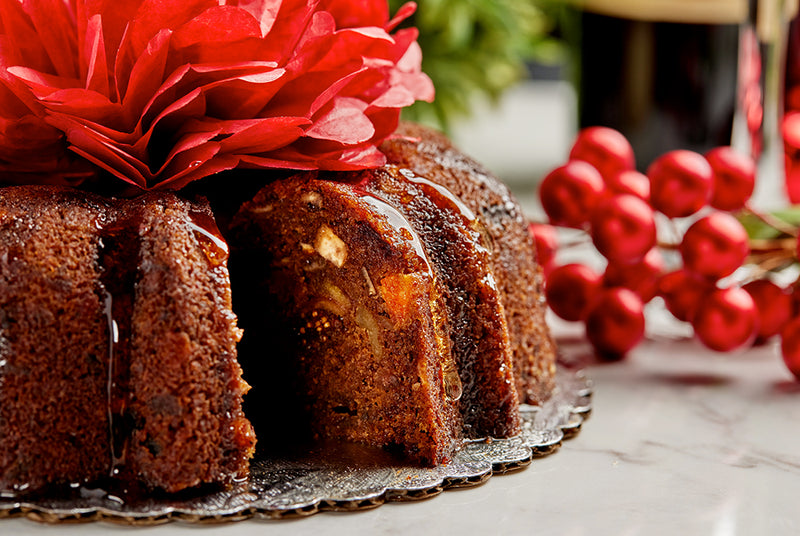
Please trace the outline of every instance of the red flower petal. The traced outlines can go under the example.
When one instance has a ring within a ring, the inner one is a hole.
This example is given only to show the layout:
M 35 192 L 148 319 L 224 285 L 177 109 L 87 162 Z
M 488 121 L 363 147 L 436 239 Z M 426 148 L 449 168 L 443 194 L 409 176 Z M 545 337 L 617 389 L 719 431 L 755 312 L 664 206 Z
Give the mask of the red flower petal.
M 371 139 L 375 131 L 373 125 L 364 112 L 367 106 L 362 100 L 341 97 L 335 100 L 327 113 L 316 119 L 313 125 L 306 131 L 306 135 L 312 138 L 336 141 L 346 144 L 357 144 Z
M 218 2 L 214 0 L 144 0 L 140 5 L 129 27 L 126 37 L 121 47 L 128 47 L 135 57 L 142 53 L 148 46 L 153 37 L 164 30 L 174 30 L 194 18 L 199 16 L 209 9 L 218 6 Z
M 206 94 L 209 101 L 209 114 L 214 117 L 229 118 L 244 118 L 257 117 L 269 103 L 275 94 L 284 85 L 286 70 L 270 68 L 264 72 L 241 76 L 210 85 L 206 88 Z
M 26 84 L 33 93 L 36 98 L 40 99 L 45 98 L 55 91 L 68 88 L 75 87 L 76 80 L 62 77 L 45 73 L 22 66 L 14 66 L 6 69 L 6 71 Z
M 61 0 L 24 1 L 23 6 L 30 18 L 41 42 L 57 74 L 62 77 L 71 78 L 77 78 L 79 74 L 76 33 L 73 24 L 73 18 L 66 4 Z
M 407 4 L 390 20 L 385 0 L 229 0 L 221 4 L 218 0 L 23 0 L 0 0 L 0 170 L 48 172 L 42 181 L 52 181 L 52 170 L 60 170 L 66 181 L 82 176 L 66 153 L 68 149 L 115 176 L 142 189 L 182 187 L 190 181 L 236 166 L 308 169 L 355 169 L 380 165 L 386 160 L 376 146 L 396 128 L 401 108 L 419 99 L 432 100 L 433 86 L 420 69 L 421 57 L 413 28 L 390 33 L 416 9 L 413 3 Z M 34 164 L 14 156 L 26 154 L 25 148 L 38 148 Z
M 216 46 L 220 43 L 226 43 L 249 38 L 258 38 L 261 36 L 259 22 L 246 11 L 229 6 L 214 6 L 181 26 L 175 31 L 173 47 L 182 48 L 201 43 L 208 46 Z
M 400 7 L 394 17 L 387 23 L 384 26 L 385 31 L 390 32 L 394 30 L 400 24 L 405 20 L 414 14 L 417 8 L 417 4 L 414 2 L 407 2 Z
M 148 46 L 132 66 L 127 86 L 118 88 L 119 93 L 122 97 L 125 124 L 135 123 L 138 118 L 144 113 L 147 104 L 162 85 L 165 73 L 171 35 L 167 30 L 158 33 L 150 42 Z
M 100 122 L 118 116 L 120 107 L 118 104 L 110 102 L 106 96 L 96 92 L 77 88 L 71 88 L 55 91 L 43 98 L 41 102 L 51 111 L 79 117 L 87 121 Z
M 108 97 L 111 97 L 110 91 L 108 65 L 106 59 L 106 53 L 102 29 L 102 24 L 101 17 L 98 15 L 91 18 L 87 27 L 85 40 L 86 44 L 86 55 L 88 58 L 85 75 L 86 82 L 84 86 L 87 90 L 97 92 Z
M 263 36 L 268 33 L 277 17 L 279 10 L 290 2 L 266 2 L 259 0 L 234 0 L 227 3 L 228 5 L 238 7 L 250 13 L 253 18 L 257 20 L 259 24 L 260 35 Z M 303 1 L 304 8 L 307 4 Z
M 378 2 L 367 0 L 352 0 L 348 2 L 341 2 L 333 0 L 323 0 L 320 4 L 320 8 L 332 14 L 336 20 L 338 28 L 343 28 L 367 26 L 383 26 L 389 17 L 388 6 L 388 2 Z
M 52 63 L 29 17 L 24 11 L 21 3 L 17 0 L 0 0 L 0 22 L 2 26 L 2 33 L 5 37 L 0 63 L 4 68 L 16 65 L 25 65 L 37 70 L 48 71 L 54 71 Z
M 308 119 L 295 117 L 277 117 L 252 120 L 226 122 L 223 132 L 228 136 L 220 142 L 224 152 L 240 154 L 257 154 L 269 152 L 292 143 L 301 137 L 304 133 L 304 128 L 312 124 Z
M 85 76 L 88 67 L 87 60 L 86 40 L 80 40 L 80 36 L 88 34 L 88 22 L 97 15 L 100 16 L 104 44 L 106 49 L 105 54 L 109 61 L 108 66 L 110 71 L 114 63 L 113 59 L 116 55 L 123 36 L 130 22 L 134 17 L 142 0 L 81 0 L 76 11 L 78 43 L 79 47 L 79 59 L 81 63 L 81 75 Z

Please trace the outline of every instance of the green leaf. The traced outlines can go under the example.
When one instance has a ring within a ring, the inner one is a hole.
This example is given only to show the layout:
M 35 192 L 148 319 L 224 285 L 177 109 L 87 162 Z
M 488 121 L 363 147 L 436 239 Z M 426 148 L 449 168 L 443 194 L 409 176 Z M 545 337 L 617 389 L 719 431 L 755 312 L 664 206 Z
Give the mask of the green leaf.
M 423 69 L 433 81 L 436 91 L 436 99 L 432 104 L 420 102 L 403 111 L 405 118 L 422 121 L 446 130 L 455 118 L 469 116 L 475 97 L 486 97 L 495 101 L 506 90 L 525 76 L 527 63 L 533 60 L 557 62 L 563 60 L 565 53 L 556 34 L 565 5 L 564 0 L 418 0 L 417 12 L 406 24 L 416 26 L 420 32 L 418 40 L 423 52 Z M 405 0 L 389 0 L 393 14 Z
M 754 214 L 747 212 L 742 214 L 738 217 L 751 239 L 773 239 L 788 235 L 772 225 L 766 222 L 761 218 Z M 795 227 L 800 227 L 800 204 L 768 213 L 768 216 L 782 222 L 788 226 Z

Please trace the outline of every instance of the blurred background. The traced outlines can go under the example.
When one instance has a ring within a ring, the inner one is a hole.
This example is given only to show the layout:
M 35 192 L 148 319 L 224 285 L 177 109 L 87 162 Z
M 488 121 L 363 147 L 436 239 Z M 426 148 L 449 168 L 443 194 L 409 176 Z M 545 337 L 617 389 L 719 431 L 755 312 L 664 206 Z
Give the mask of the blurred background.
M 603 125 L 619 129 L 633 144 L 639 169 L 643 172 L 653 159 L 666 151 L 681 148 L 703 152 L 718 145 L 730 145 L 757 158 L 760 173 L 754 201 L 764 206 L 800 202 L 800 147 L 800 34 L 797 30 L 797 0 L 418 0 L 418 9 L 411 23 L 419 28 L 424 70 L 431 76 L 438 91 L 434 104 L 419 103 L 406 112 L 406 118 L 430 124 L 447 132 L 454 142 L 505 180 L 525 204 L 535 201 L 535 187 L 547 172 L 565 161 L 576 132 L 584 126 Z M 393 11 L 404 2 L 391 0 Z

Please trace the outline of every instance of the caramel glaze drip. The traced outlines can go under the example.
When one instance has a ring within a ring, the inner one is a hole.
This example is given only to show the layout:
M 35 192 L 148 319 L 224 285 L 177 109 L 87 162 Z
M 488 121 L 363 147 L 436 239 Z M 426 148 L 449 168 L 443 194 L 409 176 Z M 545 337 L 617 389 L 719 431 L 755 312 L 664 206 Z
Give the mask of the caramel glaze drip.
M 118 211 L 121 217 L 111 220 L 98 220 L 97 225 L 100 237 L 98 263 L 101 268 L 101 289 L 108 325 L 108 401 L 109 439 L 111 456 L 109 477 L 136 475 L 125 475 L 127 440 L 136 425 L 136 417 L 129 412 L 129 384 L 131 329 L 130 320 L 132 316 L 136 291 L 141 243 L 140 228 L 144 218 L 134 207 Z M 225 265 L 229 250 L 211 215 L 193 210 L 183 223 L 192 231 L 205 255 L 210 270 L 215 271 Z
M 229 252 L 228 246 L 221 234 L 212 216 L 206 213 L 195 211 L 190 212 L 190 221 L 186 222 L 187 226 L 192 230 L 208 262 L 209 267 L 213 270 L 225 265 Z
M 111 456 L 110 476 L 117 476 L 125 463 L 125 443 L 124 438 L 128 436 L 134 424 L 127 410 L 128 371 L 130 366 L 130 322 L 124 320 L 131 317 L 134 298 L 139 247 L 138 224 L 134 216 L 111 221 L 106 221 L 100 230 L 100 248 L 98 262 L 102 268 L 101 283 L 104 293 L 108 326 L 108 398 L 109 436 Z
M 517 431 L 519 420 L 515 400 L 519 397 L 513 384 L 512 363 L 503 305 L 495 298 L 498 287 L 490 260 L 494 245 L 485 224 L 461 199 L 446 187 L 403 167 L 389 165 L 376 172 L 365 173 L 360 182 L 361 187 L 398 208 L 401 213 L 407 214 L 422 242 L 432 253 L 436 272 L 445 285 L 448 321 L 451 328 L 452 352 L 441 363 L 441 372 L 446 396 L 453 401 L 463 397 L 461 409 L 467 432 L 477 437 L 487 435 L 505 437 Z M 487 406 L 497 410 L 493 413 L 482 411 L 486 393 L 480 389 L 489 389 L 497 402 Z M 484 327 L 476 328 L 474 322 L 480 318 L 488 319 Z M 475 307 L 480 308 L 481 314 L 474 314 Z M 478 282 L 471 282 L 474 276 L 479 276 Z
M 411 225 L 403 215 L 386 200 L 372 192 L 362 187 L 364 185 L 356 185 L 358 194 L 363 202 L 371 206 L 376 213 L 384 217 L 394 228 L 398 229 L 403 238 L 411 243 L 417 256 L 425 262 L 426 266 L 431 267 L 425 248 Z
M 368 186 L 373 177 L 367 172 L 355 187 L 362 200 L 370 205 L 379 214 L 383 215 L 405 238 L 411 242 L 417 255 L 424 260 L 431 274 L 436 274 L 425 247 L 417 233 L 404 215 L 386 199 Z M 447 333 L 449 333 L 446 308 L 442 305 L 444 299 L 440 296 L 436 296 L 442 303 L 431 303 L 431 309 L 434 313 L 434 321 L 437 325 L 435 332 L 438 351 L 441 358 L 442 385 L 447 399 L 454 402 L 461 398 L 463 391 L 462 383 Z M 451 194 L 447 198 L 451 200 L 460 212 L 462 208 L 471 214 L 467 208 Z M 440 188 L 429 181 L 419 178 L 420 182 L 440 190 Z M 437 286 L 442 283 L 437 281 Z

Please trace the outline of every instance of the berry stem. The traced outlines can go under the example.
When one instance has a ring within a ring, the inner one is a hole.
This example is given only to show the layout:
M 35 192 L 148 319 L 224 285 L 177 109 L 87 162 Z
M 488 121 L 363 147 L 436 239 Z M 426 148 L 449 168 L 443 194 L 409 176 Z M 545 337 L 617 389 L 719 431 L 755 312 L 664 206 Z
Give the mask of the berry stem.
M 767 225 L 783 233 L 792 237 L 797 238 L 799 234 L 798 232 L 798 228 L 779 219 L 768 213 L 762 212 L 754 208 L 748 203 L 743 210 L 749 213 L 763 222 Z
M 748 279 L 761 279 L 765 274 L 787 267 L 792 264 L 795 260 L 793 252 L 785 251 L 772 251 L 774 252 L 751 255 L 747 262 L 758 269 L 752 276 Z
M 797 245 L 797 238 L 757 239 L 750 238 L 749 242 L 751 254 L 764 254 L 781 253 L 786 255 L 790 258 L 794 256 Z

